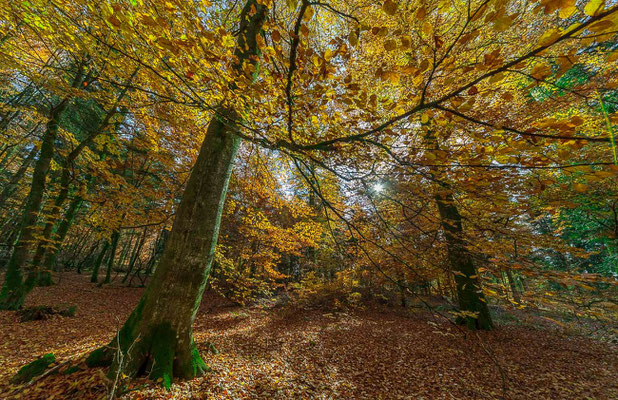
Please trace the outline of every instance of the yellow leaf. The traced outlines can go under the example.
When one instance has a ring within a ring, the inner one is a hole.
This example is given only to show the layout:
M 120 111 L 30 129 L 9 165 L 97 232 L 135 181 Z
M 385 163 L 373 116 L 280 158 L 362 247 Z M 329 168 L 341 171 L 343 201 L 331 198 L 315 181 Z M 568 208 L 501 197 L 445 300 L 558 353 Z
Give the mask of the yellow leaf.
M 402 47 L 407 48 L 411 47 L 411 40 L 412 42 L 411 36 L 406 35 L 401 37 L 401 43 Z M 615 53 L 618 54 L 618 51 Z
M 513 22 L 512 18 L 508 16 L 504 16 L 495 20 L 493 23 L 493 27 L 495 31 L 500 32 L 507 30 L 512 24 Z
M 530 75 L 536 79 L 542 80 L 551 75 L 551 67 L 548 65 L 543 63 L 541 64 L 536 64 L 531 71 Z
M 574 0 L 541 0 L 541 5 L 545 7 L 544 12 L 545 14 L 549 14 L 557 10 L 562 10 L 572 8 L 574 8 L 576 1 Z
M 559 17 L 563 19 L 569 18 L 570 17 L 577 12 L 577 8 L 574 6 L 570 6 L 568 7 L 567 7 L 560 9 L 559 13 Z
M 421 123 L 423 124 L 427 124 L 429 121 L 429 115 L 426 113 L 424 113 L 421 117 Z
M 324 58 L 327 62 L 332 58 L 333 54 L 332 50 L 328 49 L 327 49 L 324 54 Z
M 604 0 L 592 0 L 587 3 L 587 4 L 584 9 L 584 13 L 589 16 L 594 16 L 603 10 L 604 4 Z
M 614 24 L 612 21 L 608 20 L 601 20 L 589 26 L 588 29 L 593 32 L 597 33 L 601 33 L 607 31 L 613 31 L 614 29 Z
M 573 185 L 573 189 L 577 192 L 580 193 L 585 193 L 589 190 L 588 189 L 587 185 L 579 183 Z
M 385 50 L 390 51 L 394 50 L 397 48 L 397 44 L 395 40 L 391 39 L 389 39 L 385 41 L 384 46 Z
M 557 29 L 553 29 L 549 30 L 542 35 L 539 40 L 539 44 L 543 46 L 546 46 L 551 44 L 555 42 L 561 35 L 561 31 Z
M 425 7 L 421 7 L 417 10 L 416 15 L 416 19 L 421 20 L 423 20 L 425 17 L 427 13 L 427 11 Z
M 309 6 L 306 10 L 303 16 L 303 20 L 306 21 L 307 21 L 311 20 L 314 14 L 314 10 L 313 7 Z
M 398 6 L 396 2 L 391 0 L 386 0 L 383 5 L 382 8 L 385 13 L 389 15 L 395 15 L 397 11 Z
M 358 34 L 355 32 L 351 32 L 348 38 L 349 42 L 351 46 L 356 46 L 358 43 Z

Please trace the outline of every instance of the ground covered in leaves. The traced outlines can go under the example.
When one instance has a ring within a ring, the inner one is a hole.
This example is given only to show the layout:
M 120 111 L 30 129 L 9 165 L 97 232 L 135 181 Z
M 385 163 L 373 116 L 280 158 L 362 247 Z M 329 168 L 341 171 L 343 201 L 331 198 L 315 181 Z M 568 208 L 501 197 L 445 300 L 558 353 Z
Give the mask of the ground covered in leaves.
M 207 294 L 195 324 L 196 341 L 213 372 L 204 377 L 176 384 L 169 393 L 145 379 L 119 383 L 119 389 L 125 399 L 458 399 L 466 398 L 550 399 L 618 399 L 618 349 L 616 345 L 579 337 L 566 336 L 555 330 L 510 324 L 489 332 L 477 334 L 466 333 L 423 312 L 404 310 L 357 309 L 339 312 L 273 307 L 265 305 L 245 308 L 234 306 L 211 294 Z M 21 322 L 15 312 L 0 312 L 0 398 L 49 399 L 95 399 L 108 397 L 109 383 L 103 370 L 89 369 L 68 375 L 51 374 L 29 385 L 9 385 L 8 380 L 22 365 L 46 353 L 55 353 L 62 372 L 64 363 L 70 359 L 76 364 L 91 350 L 109 341 L 138 300 L 143 290 L 112 285 L 98 288 L 84 276 L 64 274 L 59 285 L 49 288 L 37 288 L 29 299 L 29 305 L 74 305 L 78 308 L 74 317 L 55 315 L 46 320 Z M 209 343 L 213 343 L 220 353 L 209 352 Z

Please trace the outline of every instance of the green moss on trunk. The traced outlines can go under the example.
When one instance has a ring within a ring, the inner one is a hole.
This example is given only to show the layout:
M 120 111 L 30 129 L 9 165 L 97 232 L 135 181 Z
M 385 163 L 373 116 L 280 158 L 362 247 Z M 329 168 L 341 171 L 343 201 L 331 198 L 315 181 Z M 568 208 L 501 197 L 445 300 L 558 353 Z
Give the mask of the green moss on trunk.
M 90 281 L 93 283 L 98 283 L 98 276 L 101 264 L 102 264 L 105 254 L 106 253 L 109 246 L 109 241 L 106 241 L 95 262 L 94 265 Z
M 211 368 L 205 363 L 200 355 L 195 342 L 192 343 L 191 357 L 190 361 L 184 364 L 184 370 L 181 370 L 179 365 L 179 369 L 182 376 L 189 376 L 187 377 L 195 376 L 199 376 L 207 372 L 211 372 Z
M 50 270 L 41 270 L 38 279 L 36 283 L 37 286 L 44 287 L 52 286 L 53 282 L 52 275 Z
M 479 329 L 488 330 L 492 329 L 493 325 L 490 313 L 483 294 L 475 267 L 470 253 L 465 244 L 463 237 L 463 231 L 462 218 L 454 202 L 454 198 L 450 190 L 445 190 L 436 196 L 436 200 L 440 214 L 442 226 L 447 243 L 449 262 L 456 281 L 459 309 L 460 314 L 457 319 L 457 323 L 464 325 L 473 330 Z
M 23 282 L 23 271 L 27 265 L 30 256 L 32 244 L 35 238 L 35 232 L 46 184 L 46 180 L 55 151 L 55 143 L 59 127 L 59 119 L 71 100 L 72 95 L 67 95 L 50 110 L 49 117 L 45 133 L 42 138 L 39 156 L 34 166 L 30 188 L 22 214 L 19 229 L 19 234 L 7 266 L 7 274 L 0 295 L 0 309 L 18 309 L 23 305 L 26 295 L 34 285 L 35 276 L 28 282 Z M 83 65 L 80 65 L 72 85 L 75 88 L 80 86 L 83 79 Z
M 226 193 L 234 161 L 241 139 L 235 134 L 241 114 L 233 108 L 220 106 L 209 125 L 197 159 L 176 212 L 173 227 L 158 266 L 146 292 L 117 335 L 106 348 L 97 350 L 89 357 L 92 361 L 108 360 L 111 353 L 113 362 L 109 373 L 111 377 L 120 372 L 131 377 L 146 373 L 166 387 L 170 386 L 174 377 L 188 379 L 198 376 L 209 370 L 200 356 L 193 338 L 192 327 L 208 277 L 215 251 Z M 239 61 L 233 67 L 241 78 L 252 80 L 246 73 L 248 63 L 256 68 L 259 52 L 258 39 L 267 15 L 267 6 L 256 0 L 247 0 L 240 17 L 241 22 L 235 55 Z
M 169 323 L 164 323 L 154 327 L 153 326 L 150 339 L 151 345 L 152 369 L 149 376 L 153 380 L 161 383 L 165 388 L 169 389 L 172 382 L 174 358 L 176 345 L 176 334 Z
M 120 235 L 120 231 L 114 231 L 112 235 L 110 249 L 111 247 L 110 257 L 109 255 L 105 279 L 103 283 L 107 284 L 111 282 L 111 272 L 113 268 L 115 260 L 116 252 L 119 239 Z
M 38 359 L 26 365 L 19 370 L 17 374 L 10 379 L 10 383 L 15 384 L 21 384 L 26 383 L 30 381 L 34 378 L 44 373 L 49 367 L 52 364 L 56 361 L 54 354 L 49 353 Z
M 86 359 L 86 365 L 91 368 L 102 367 L 107 367 L 111 365 L 113 361 L 113 349 L 107 346 L 105 346 L 92 351 Z

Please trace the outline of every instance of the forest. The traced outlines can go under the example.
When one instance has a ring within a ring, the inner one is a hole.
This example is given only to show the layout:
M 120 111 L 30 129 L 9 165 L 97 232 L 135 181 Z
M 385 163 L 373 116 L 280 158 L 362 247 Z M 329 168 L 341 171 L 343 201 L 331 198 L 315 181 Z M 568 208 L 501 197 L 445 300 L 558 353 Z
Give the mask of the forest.
M 618 3 L 613 0 L 3 0 L 0 7 L 0 399 L 618 399 Z

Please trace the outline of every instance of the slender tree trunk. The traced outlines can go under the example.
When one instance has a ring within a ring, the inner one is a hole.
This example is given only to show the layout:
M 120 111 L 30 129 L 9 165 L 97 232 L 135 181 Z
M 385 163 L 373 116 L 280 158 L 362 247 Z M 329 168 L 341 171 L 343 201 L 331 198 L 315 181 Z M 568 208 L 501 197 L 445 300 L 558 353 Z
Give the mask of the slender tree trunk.
M 58 124 L 60 117 L 71 100 L 71 96 L 67 96 L 52 108 L 46 131 L 42 141 L 40 154 L 34 168 L 31 187 L 23 213 L 19 229 L 19 236 L 8 265 L 4 283 L 0 295 L 0 309 L 19 309 L 24 304 L 25 298 L 31 287 L 23 281 L 23 271 L 28 261 L 28 256 L 33 240 L 39 213 L 45 189 L 46 180 L 52 158 L 54 154 L 54 144 L 58 131 Z M 79 86 L 82 79 L 81 67 L 73 83 L 73 87 Z
M 120 350 L 125 354 L 122 372 L 129 376 L 134 376 L 143 371 L 149 371 L 149 376 L 156 380 L 160 378 L 163 385 L 169 387 L 174 377 L 191 378 L 203 374 L 208 368 L 200 356 L 192 335 L 192 325 L 196 315 L 214 256 L 225 197 L 233 164 L 241 139 L 234 134 L 239 118 L 238 111 L 220 105 L 209 125 L 197 159 L 177 210 L 173 227 L 158 267 L 142 299 L 127 320 L 118 335 L 108 346 L 91 353 L 87 361 L 90 366 L 113 364 L 110 373 L 116 372 L 120 366 L 114 357 L 116 344 L 119 340 Z M 239 36 L 235 54 L 238 60 L 235 70 L 239 75 L 244 74 L 243 64 L 248 63 L 256 66 L 259 52 L 257 40 L 266 18 L 267 7 L 254 0 L 248 0 L 241 13 Z
M 53 231 L 54 227 L 58 221 L 61 209 L 69 194 L 69 188 L 71 180 L 71 169 L 75 161 L 84 149 L 88 146 L 93 143 L 95 139 L 105 131 L 116 113 L 118 102 L 125 96 L 128 85 L 121 92 L 112 108 L 106 113 L 105 117 L 94 131 L 93 131 L 68 154 L 61 164 L 62 168 L 60 183 L 60 191 L 57 196 L 50 212 L 35 254 L 32 261 L 32 277 L 36 280 L 39 275 L 39 267 L 46 253 L 50 248 L 49 244 Z M 136 69 L 129 81 L 133 78 L 137 71 Z
M 78 262 L 77 267 L 77 273 L 80 274 L 82 273 L 82 269 L 85 263 L 88 261 L 92 260 L 92 256 L 91 256 L 97 248 L 99 244 L 95 242 L 91 247 L 91 249 L 85 257 Z
M 123 244 L 118 263 L 118 269 L 123 270 L 127 256 L 132 253 L 133 248 L 138 245 L 139 238 L 135 238 L 135 233 L 132 228 L 128 233 L 128 237 L 124 244 Z
M 447 245 L 449 261 L 454 275 L 458 294 L 459 310 L 462 314 L 457 321 L 466 325 L 471 329 L 477 329 L 490 330 L 493 326 L 490 312 L 481 289 L 476 270 L 470 253 L 466 247 L 463 236 L 462 218 L 455 204 L 452 193 L 448 190 L 444 190 L 436 195 L 436 200 Z
M 98 276 L 101 264 L 102 264 L 105 254 L 110 245 L 110 241 L 106 240 L 101 251 L 98 256 L 93 267 L 93 269 L 91 277 L 91 282 L 94 283 L 98 283 Z
M 519 304 L 521 300 L 518 289 L 517 289 L 513 275 L 511 270 L 507 268 L 506 273 L 507 279 L 509 283 L 514 301 Z
M 10 198 L 17 188 L 19 183 L 27 171 L 35 157 L 38 152 L 38 148 L 34 147 L 26 157 L 25 157 L 19 169 L 11 176 L 10 180 L 6 184 L 0 194 L 0 208 L 4 207 L 4 205 L 7 199 Z
M 1 151 L 0 152 L 0 157 L 3 157 L 0 161 L 0 172 L 1 174 L 5 170 L 6 166 L 10 164 L 10 163 L 13 159 L 13 155 L 17 150 L 17 146 L 13 144 L 8 144 L 10 145 L 5 145 L 3 146 Z
M 139 241 L 137 243 L 131 257 L 127 271 L 122 281 L 123 285 L 124 284 L 130 275 L 134 268 L 136 261 L 143 246 L 146 236 L 147 231 L 147 227 L 144 227 L 144 229 Z
M 68 208 L 53 237 L 53 244 L 45 255 L 43 262 L 43 267 L 41 275 L 41 284 L 45 283 L 46 278 L 44 275 L 51 273 L 56 263 L 58 255 L 61 249 L 69 229 L 73 222 L 78 211 L 83 203 L 83 199 L 82 195 L 77 193 Z M 92 176 L 88 175 L 86 178 L 86 188 L 92 180 Z
M 60 224 L 54 238 L 53 246 L 46 255 L 44 260 L 40 278 L 39 285 L 45 286 L 47 282 L 51 283 L 51 271 L 54 269 L 58 255 L 67 233 L 83 201 L 84 200 L 78 195 L 70 204 L 61 223 Z
M 107 284 L 111 282 L 111 272 L 113 268 L 115 261 L 115 257 L 118 243 L 120 236 L 120 231 L 114 231 L 111 238 L 111 244 L 110 246 L 111 250 L 108 262 L 105 280 L 104 279 L 103 284 Z

